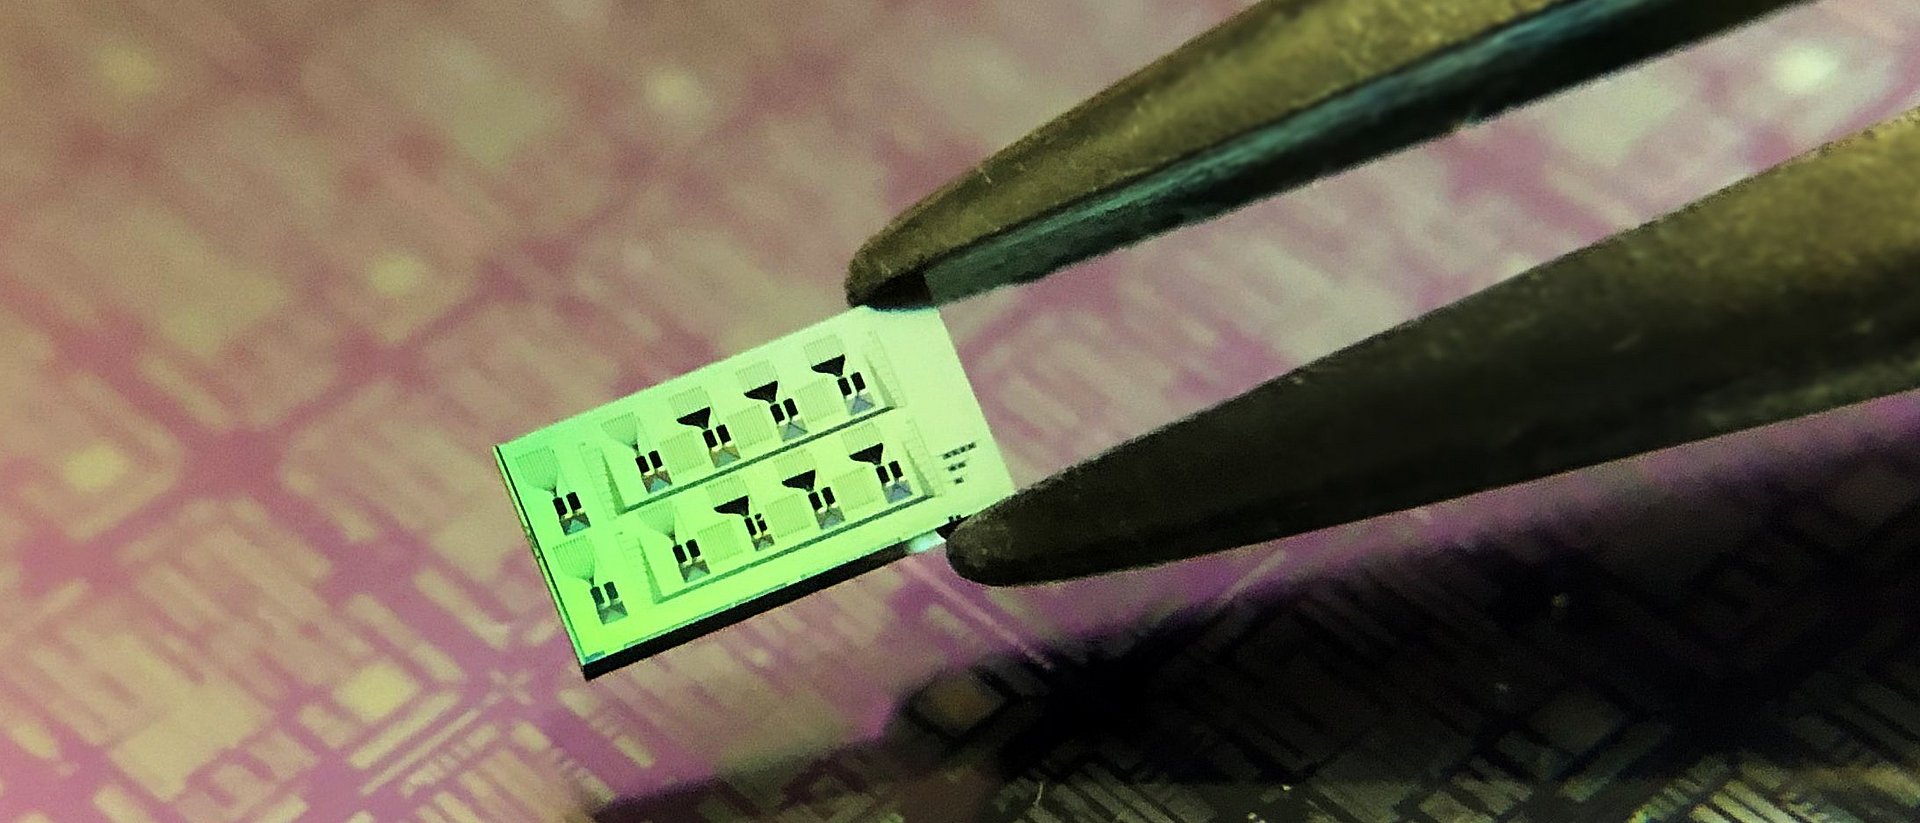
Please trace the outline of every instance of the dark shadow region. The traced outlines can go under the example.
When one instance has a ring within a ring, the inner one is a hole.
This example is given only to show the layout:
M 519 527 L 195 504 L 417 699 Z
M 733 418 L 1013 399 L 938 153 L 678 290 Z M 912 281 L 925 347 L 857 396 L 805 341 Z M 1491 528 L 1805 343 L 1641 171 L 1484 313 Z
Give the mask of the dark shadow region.
M 1217 613 L 1189 615 L 1061 650 L 1046 670 L 1024 659 L 990 659 L 944 675 L 907 700 L 883 739 L 656 796 L 621 800 L 598 812 L 599 821 L 706 820 L 1335 821 L 1840 820 L 1920 820 L 1920 656 L 1920 438 L 1891 436 L 1868 443 L 1782 455 L 1759 469 L 1713 472 L 1684 491 L 1644 489 L 1566 520 L 1491 531 L 1472 544 L 1245 594 Z

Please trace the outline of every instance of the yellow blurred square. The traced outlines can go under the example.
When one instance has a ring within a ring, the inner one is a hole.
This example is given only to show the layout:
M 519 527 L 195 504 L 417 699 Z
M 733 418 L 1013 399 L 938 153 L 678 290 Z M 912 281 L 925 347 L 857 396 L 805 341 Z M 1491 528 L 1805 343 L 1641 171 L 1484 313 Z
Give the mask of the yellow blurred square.
M 363 721 L 370 723 L 385 717 L 420 692 L 419 684 L 410 676 L 391 663 L 379 662 L 365 667 L 334 689 L 333 696 L 336 702 Z
M 61 473 L 68 486 L 80 492 L 95 492 L 110 486 L 126 474 L 130 465 L 124 452 L 109 442 L 97 441 L 71 454 L 64 462 Z
M 390 253 L 375 260 L 369 267 L 365 275 L 365 280 L 374 293 L 387 298 L 400 298 L 411 294 L 423 284 L 429 274 L 427 263 L 415 254 Z

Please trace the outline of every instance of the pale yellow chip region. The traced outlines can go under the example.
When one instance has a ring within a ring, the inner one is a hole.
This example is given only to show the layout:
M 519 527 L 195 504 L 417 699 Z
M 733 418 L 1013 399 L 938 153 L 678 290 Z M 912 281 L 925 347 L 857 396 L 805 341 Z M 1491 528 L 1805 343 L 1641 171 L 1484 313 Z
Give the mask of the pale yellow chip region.
M 126 454 L 110 442 L 96 441 L 70 454 L 63 463 L 62 476 L 68 486 L 75 490 L 83 492 L 94 492 L 107 488 L 125 476 L 130 467 Z
M 159 327 L 171 341 L 202 359 L 212 359 L 237 335 L 255 326 L 289 300 L 286 287 L 258 272 L 246 270 L 211 247 L 203 236 L 173 214 L 144 206 L 131 211 L 121 226 L 101 226 L 102 233 L 125 231 L 110 242 L 116 282 L 126 300 L 157 310 Z
M 712 95 L 695 74 L 680 67 L 662 66 L 650 72 L 644 81 L 643 92 L 649 110 L 667 124 L 681 131 L 698 133 L 707 130 L 715 121 L 718 108 Z
M 364 722 L 371 723 L 384 718 L 419 693 L 420 687 L 416 680 L 390 662 L 381 661 L 366 666 L 335 688 L 333 694 L 334 700 Z
M 1841 54 L 1829 48 L 1809 43 L 1788 44 L 1773 58 L 1770 75 L 1775 87 L 1790 94 L 1801 95 L 1813 93 L 1826 87 L 1839 76 L 1844 64 Z
M 93 49 L 92 60 L 94 74 L 104 89 L 114 101 L 124 105 L 138 102 L 152 95 L 163 79 L 163 70 L 149 53 L 136 44 L 123 41 L 112 41 Z
M 327 746 L 335 749 L 342 748 L 355 732 L 353 724 L 329 708 L 316 703 L 303 706 L 297 711 L 296 717 L 300 724 Z
M 253 819 L 257 823 L 289 823 L 298 819 L 308 811 L 309 807 L 305 799 L 295 796 L 282 798 L 269 807 L 259 810 Z
M 631 735 L 620 734 L 613 737 L 612 744 L 635 764 L 643 769 L 653 767 L 656 763 L 655 757 L 645 745 Z
M 1646 138 L 1698 97 L 1699 76 L 1671 63 L 1659 63 L 1629 71 L 1604 83 L 1589 85 L 1572 94 L 1550 101 L 1529 113 L 1566 151 L 1599 168 L 1618 168 Z
M 559 122 L 561 111 L 558 96 L 527 83 L 525 77 L 506 67 L 465 38 L 445 31 L 429 30 L 384 40 L 384 53 L 376 55 L 370 68 L 383 78 L 383 83 L 404 97 L 409 107 L 435 122 L 463 154 L 489 169 L 499 169 L 537 136 L 546 133 Z
M 365 273 L 366 284 L 374 293 L 387 298 L 400 298 L 412 294 L 425 282 L 428 272 L 428 263 L 413 253 L 395 252 L 380 256 L 371 263 Z
M 129 777 L 159 799 L 172 800 L 184 791 L 187 778 L 221 753 L 255 732 L 266 719 L 265 709 L 241 687 L 224 681 L 192 684 L 170 677 L 155 677 L 151 682 L 159 689 L 171 692 L 164 715 L 113 748 L 108 757 Z M 164 665 L 137 668 L 156 674 Z
M 92 798 L 94 806 L 109 823 L 150 823 L 155 819 L 143 810 L 140 803 L 126 787 L 118 784 L 109 784 L 101 788 Z
M 477 582 L 498 581 L 502 568 L 509 558 L 523 557 L 527 547 L 516 529 L 501 529 L 495 512 L 479 505 L 463 506 L 458 516 L 450 517 L 442 528 L 436 529 L 430 536 L 430 544 L 465 576 Z
M 60 755 L 60 748 L 58 740 L 46 726 L 32 719 L 11 718 L 7 726 L 7 735 L 20 749 L 41 760 L 52 761 Z
M 529 751 L 545 751 L 552 748 L 551 740 L 537 728 L 525 722 L 515 724 L 511 732 L 511 739 L 523 748 Z

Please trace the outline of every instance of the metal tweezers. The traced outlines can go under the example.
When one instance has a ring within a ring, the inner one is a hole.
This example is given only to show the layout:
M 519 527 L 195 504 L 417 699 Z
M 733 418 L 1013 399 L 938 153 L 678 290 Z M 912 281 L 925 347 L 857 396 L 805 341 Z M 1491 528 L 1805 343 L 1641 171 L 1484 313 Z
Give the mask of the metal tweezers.
M 1806 155 L 1650 223 L 1546 264 L 1274 379 L 1234 399 L 1130 441 L 1027 488 L 962 523 L 949 537 L 949 560 L 964 577 L 990 584 L 1034 583 L 1161 563 L 1345 523 L 1920 387 L 1920 110 Z M 1286 190 L 1793 5 L 1787 0 L 1272 0 L 1255 5 L 1034 131 L 904 212 L 856 253 L 847 282 L 849 303 L 887 308 L 935 306 L 1023 280 Z

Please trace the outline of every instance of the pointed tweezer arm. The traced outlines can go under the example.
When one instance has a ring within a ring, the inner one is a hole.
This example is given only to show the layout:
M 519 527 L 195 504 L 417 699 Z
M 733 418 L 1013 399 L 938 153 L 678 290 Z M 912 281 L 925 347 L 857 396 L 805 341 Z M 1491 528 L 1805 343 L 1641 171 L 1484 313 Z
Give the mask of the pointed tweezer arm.
M 1045 480 L 963 523 L 949 540 L 949 560 L 968 578 L 998 584 L 1037 582 L 1165 562 L 1337 524 L 1868 399 L 1920 385 L 1920 172 L 1920 116 L 1911 115 L 1747 182 L 1681 212 L 1540 268 L 1338 353 Z M 1785 0 L 1462 0 L 1297 0 L 1259 5 L 1014 144 L 904 214 L 856 255 L 847 284 L 851 301 L 885 306 L 941 303 L 1006 284 L 1220 212 L 1444 131 L 1460 120 L 1498 110 L 1766 13 Z
M 846 285 L 850 304 L 905 306 L 944 303 L 1010 283 L 1036 279 L 1057 268 L 1225 211 L 1455 129 L 1464 122 L 1485 117 L 1794 4 L 1791 0 L 1265 0 L 1189 42 L 1010 145 L 903 213 L 854 255 Z
M 1169 561 L 1382 514 L 1920 387 L 1920 110 L 1719 193 L 1681 212 L 1550 263 L 1294 371 L 1223 404 L 1068 469 L 964 521 L 949 539 L 949 559 L 963 575 L 988 584 L 1036 582 Z

